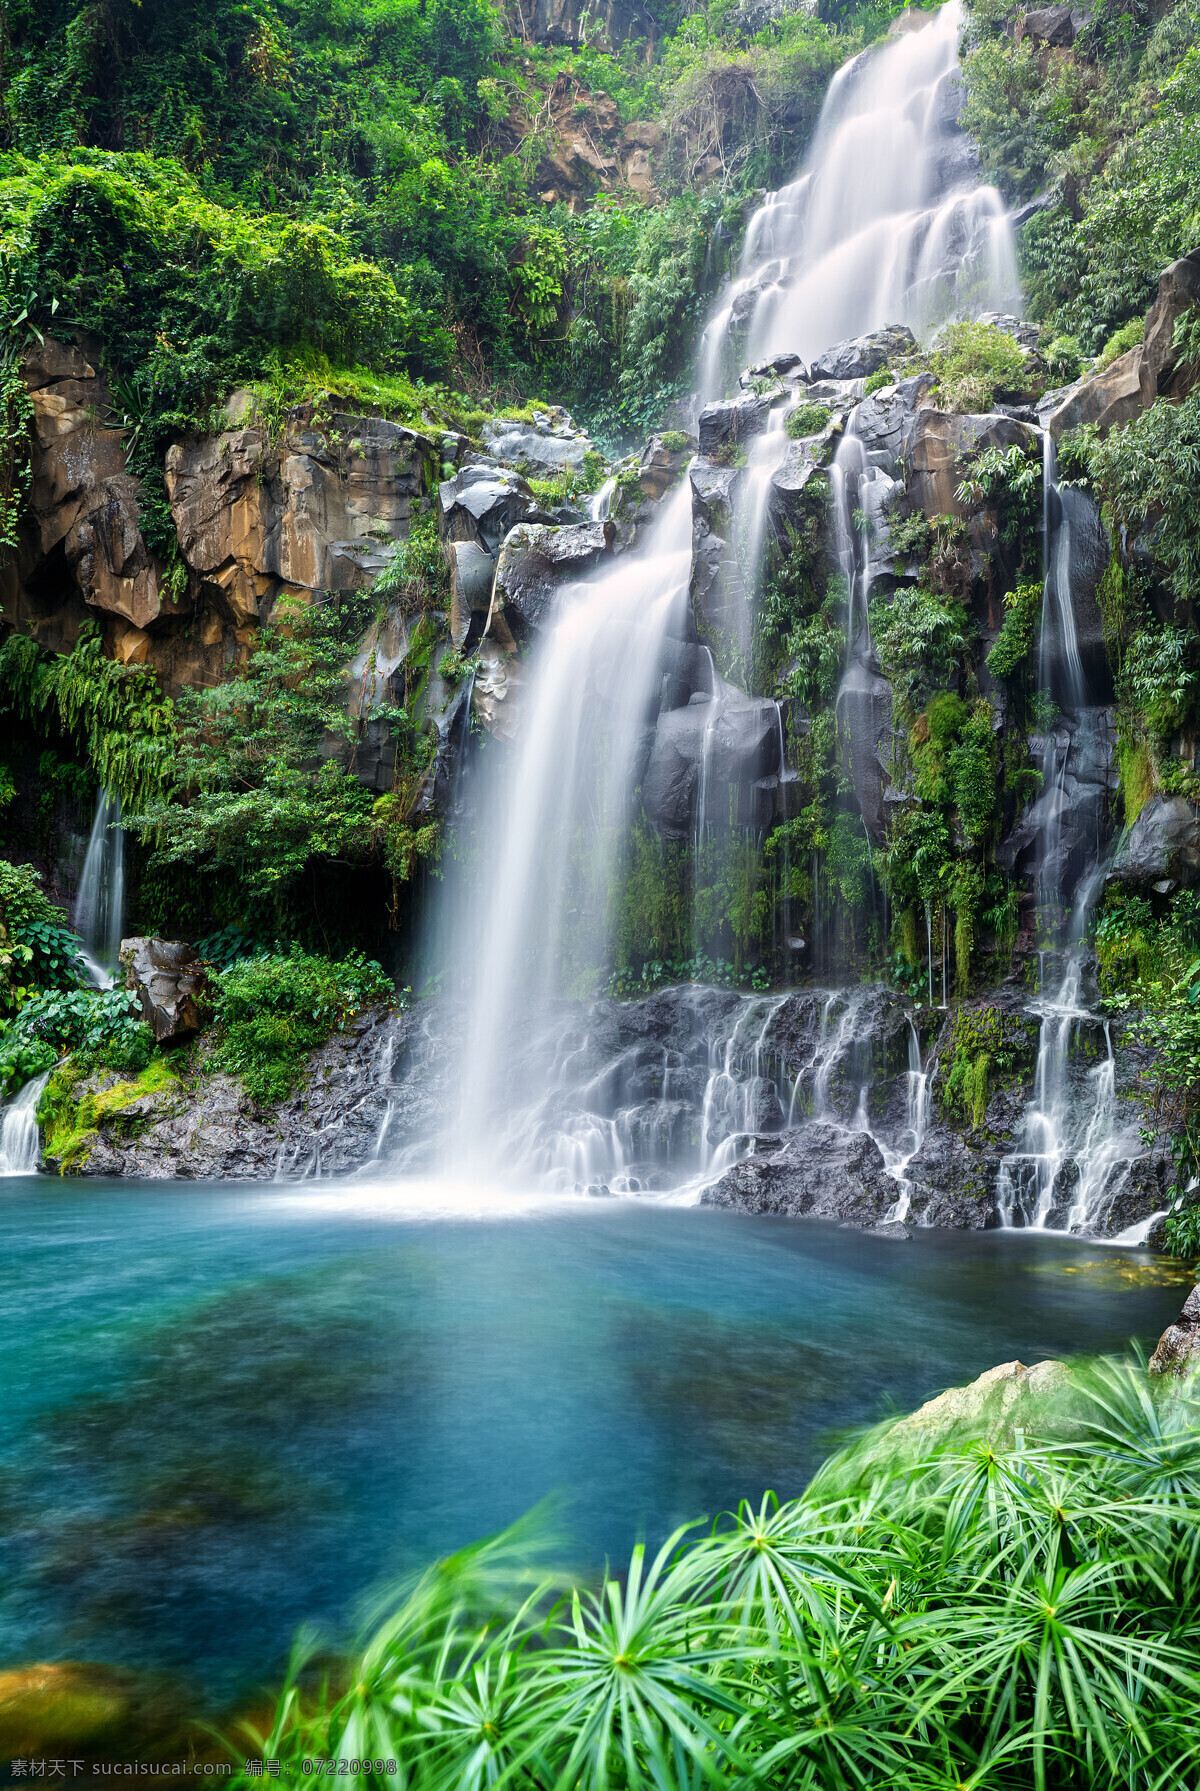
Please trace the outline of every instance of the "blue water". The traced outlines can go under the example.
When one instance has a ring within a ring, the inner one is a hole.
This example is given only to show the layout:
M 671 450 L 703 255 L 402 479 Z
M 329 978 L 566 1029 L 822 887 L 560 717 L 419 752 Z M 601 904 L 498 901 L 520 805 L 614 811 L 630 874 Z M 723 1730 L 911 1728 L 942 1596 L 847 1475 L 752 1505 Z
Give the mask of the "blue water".
M 1127 1255 L 1052 1237 L 926 1233 L 903 1245 L 825 1226 L 627 1202 L 494 1203 L 486 1194 L 451 1203 L 418 1190 L 69 1185 L 41 1180 L 0 1185 L 0 1288 L 6 1320 L 0 1352 L 0 1662 L 70 1656 L 168 1669 L 214 1700 L 273 1677 L 299 1625 L 316 1624 L 333 1646 L 352 1638 L 368 1597 L 429 1557 L 507 1524 L 547 1495 L 558 1494 L 563 1555 L 582 1570 L 624 1556 L 640 1529 L 652 1538 L 765 1490 L 796 1494 L 837 1430 L 912 1404 L 997 1362 L 1151 1342 L 1180 1305 L 1181 1290 Z

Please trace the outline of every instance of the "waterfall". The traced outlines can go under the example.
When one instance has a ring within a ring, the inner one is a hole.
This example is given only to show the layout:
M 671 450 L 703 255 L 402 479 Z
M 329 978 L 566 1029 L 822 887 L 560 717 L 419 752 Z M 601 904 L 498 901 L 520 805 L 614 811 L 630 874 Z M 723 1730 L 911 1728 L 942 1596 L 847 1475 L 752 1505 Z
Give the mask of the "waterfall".
M 590 507 L 590 513 L 592 521 L 605 521 L 610 513 L 611 502 L 617 486 L 617 479 L 614 474 L 608 478 L 592 496 Z
M 705 334 L 701 351 L 702 392 L 716 391 L 732 328 L 747 327 L 746 361 L 792 351 L 809 360 L 833 343 L 890 324 L 905 322 L 920 334 L 959 310 L 1012 310 L 1020 300 L 1011 230 L 1002 200 L 994 187 L 978 185 L 970 148 L 956 128 L 962 89 L 957 67 L 961 6 L 952 0 L 919 29 L 883 40 L 840 69 L 831 81 L 810 149 L 796 180 L 768 197 L 748 227 L 737 278 Z
M 654 722 L 661 655 L 668 630 L 683 626 L 690 577 L 691 491 L 686 477 L 666 501 L 647 546 L 588 581 L 560 591 L 557 614 L 533 650 L 511 749 L 491 752 L 477 799 L 479 879 L 452 907 L 441 952 L 448 969 L 470 965 L 460 1103 L 444 1142 L 443 1159 L 456 1170 L 493 1171 L 498 1159 L 529 1165 L 532 1137 L 529 1109 L 539 1087 L 514 1085 L 514 1039 L 545 1043 L 547 1074 L 553 1074 L 554 1036 L 547 1021 L 561 996 L 591 989 L 608 956 L 611 899 L 625 844 L 628 805 L 648 729 Z
M 121 825 L 121 798 L 103 790 L 98 793 L 96 808 L 73 914 L 73 924 L 85 943 L 84 961 L 96 987 L 110 988 L 118 970 L 123 923 L 124 877 L 124 833 Z
M 40 1151 L 40 1137 L 36 1117 L 37 1105 L 51 1073 L 47 1071 L 25 1084 L 12 1101 L 4 1107 L 0 1116 L 0 1178 L 33 1174 L 37 1170 Z
M 914 1023 L 910 1016 L 904 1129 L 899 1140 L 899 1148 L 889 1148 L 882 1140 L 878 1140 L 887 1171 L 898 1183 L 897 1200 L 886 1215 L 887 1221 L 902 1221 L 907 1218 L 911 1207 L 911 1181 L 905 1175 L 909 1164 L 920 1148 L 929 1126 L 929 1114 L 931 1074 L 923 1068 L 919 1037 Z

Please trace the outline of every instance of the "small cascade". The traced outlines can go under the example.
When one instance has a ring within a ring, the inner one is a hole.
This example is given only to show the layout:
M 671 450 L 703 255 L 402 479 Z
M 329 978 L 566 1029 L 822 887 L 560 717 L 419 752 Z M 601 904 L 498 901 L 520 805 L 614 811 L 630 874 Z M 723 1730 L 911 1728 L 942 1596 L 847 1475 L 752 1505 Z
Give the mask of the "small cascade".
M 911 1183 L 906 1175 L 908 1165 L 919 1150 L 929 1127 L 931 1074 L 923 1068 L 919 1037 L 915 1025 L 910 1016 L 904 1128 L 896 1145 L 892 1148 L 877 1138 L 887 1171 L 897 1180 L 899 1190 L 896 1201 L 885 1217 L 890 1221 L 902 1221 L 908 1217 L 911 1206 Z
M 591 496 L 590 513 L 592 521 L 602 522 L 609 517 L 612 499 L 617 487 L 617 478 L 614 474 L 604 481 L 597 491 Z
M 124 877 L 124 834 L 121 824 L 121 799 L 103 790 L 98 793 L 96 809 L 73 913 L 73 924 L 85 943 L 84 962 L 96 988 L 111 988 L 118 968 L 123 925 Z
M 747 461 L 738 492 L 735 521 L 738 557 L 742 572 L 743 603 L 739 629 L 739 650 L 744 661 L 748 660 L 753 619 L 752 600 L 757 591 L 766 532 L 772 479 L 782 463 L 788 448 L 784 407 L 776 406 L 768 415 L 766 430 L 751 439 Z
M 34 1174 L 37 1170 L 40 1153 L 40 1136 L 36 1118 L 37 1106 L 51 1073 L 47 1071 L 27 1083 L 0 1113 L 0 1178 Z
M 1136 1123 L 1123 1123 L 1115 1090 L 1115 1066 L 1109 1022 L 1098 1019 L 1081 1002 L 1081 953 L 1073 949 L 1060 987 L 1043 1008 L 1032 1098 L 1026 1110 L 1017 1149 L 1003 1159 L 997 1184 L 997 1208 L 1002 1225 L 1085 1233 L 1096 1230 L 1127 1179 L 1130 1162 L 1143 1149 Z M 1100 1051 L 1104 1054 L 1092 1068 L 1081 1067 L 1088 1047 Z

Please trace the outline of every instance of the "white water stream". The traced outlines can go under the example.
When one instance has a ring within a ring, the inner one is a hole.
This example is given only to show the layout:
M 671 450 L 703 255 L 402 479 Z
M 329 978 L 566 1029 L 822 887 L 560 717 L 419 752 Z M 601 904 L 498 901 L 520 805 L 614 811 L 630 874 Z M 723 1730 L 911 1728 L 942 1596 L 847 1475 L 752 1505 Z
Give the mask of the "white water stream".
M 47 1071 L 25 1084 L 0 1112 L 0 1177 L 27 1176 L 37 1170 L 40 1147 L 40 1138 L 36 1118 L 37 1105 L 51 1072 Z
M 124 888 L 124 833 L 121 827 L 121 799 L 100 790 L 73 914 L 73 924 L 85 943 L 84 962 L 97 988 L 110 988 L 118 968 L 123 924 Z

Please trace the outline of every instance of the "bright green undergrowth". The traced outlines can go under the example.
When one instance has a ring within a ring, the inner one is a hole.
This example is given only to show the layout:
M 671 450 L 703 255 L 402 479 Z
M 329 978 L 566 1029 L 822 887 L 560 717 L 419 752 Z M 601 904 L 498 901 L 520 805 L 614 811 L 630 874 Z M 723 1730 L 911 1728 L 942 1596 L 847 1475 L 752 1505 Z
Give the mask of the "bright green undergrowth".
M 216 1066 L 238 1074 L 252 1099 L 263 1106 L 280 1101 L 292 1093 L 304 1074 L 304 1056 L 346 1026 L 365 1005 L 395 998 L 395 989 L 378 964 L 357 953 L 337 962 L 295 950 L 286 955 L 274 954 L 240 960 L 220 975 L 213 1019 L 222 1032 L 215 1056 Z
M 1016 1434 L 981 1415 L 960 1430 L 876 1435 L 832 1458 L 798 1500 L 742 1506 L 708 1532 L 679 1530 L 654 1556 L 641 1546 L 592 1588 L 543 1570 L 530 1524 L 447 1558 L 404 1589 L 349 1668 L 346 1691 L 318 1690 L 299 1650 L 277 1705 L 273 1728 L 254 1747 L 297 1779 L 306 1756 L 360 1760 L 411 1791 L 652 1791 L 698 1791 L 706 1784 L 802 1791 L 1032 1791 L 1164 1791 L 1193 1781 L 1200 1747 L 1193 1711 L 1200 1692 L 1200 1409 L 1194 1388 L 1157 1387 L 1136 1367 L 1108 1362 L 1075 1371 L 1064 1408 L 1032 1401 Z
M 37 1117 L 42 1130 L 44 1155 L 58 1163 L 61 1175 L 78 1172 L 106 1126 L 115 1127 L 129 1137 L 145 1122 L 128 1112 L 139 1099 L 169 1092 L 179 1083 L 178 1073 L 168 1057 L 158 1052 L 147 1059 L 137 1073 L 101 1090 L 79 1087 L 92 1068 L 85 1056 L 69 1058 L 50 1080 L 38 1104 Z

